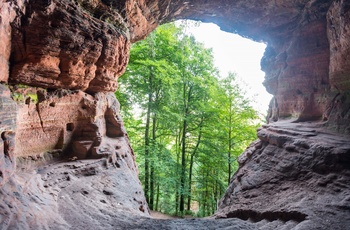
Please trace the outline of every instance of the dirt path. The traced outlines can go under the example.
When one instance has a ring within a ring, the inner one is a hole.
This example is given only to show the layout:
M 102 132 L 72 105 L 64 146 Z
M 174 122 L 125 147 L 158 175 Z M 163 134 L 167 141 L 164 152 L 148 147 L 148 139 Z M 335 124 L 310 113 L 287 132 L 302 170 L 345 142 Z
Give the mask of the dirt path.
M 155 211 L 150 211 L 150 214 L 153 219 L 178 219 L 180 218 L 176 217 L 169 215 L 159 212 Z

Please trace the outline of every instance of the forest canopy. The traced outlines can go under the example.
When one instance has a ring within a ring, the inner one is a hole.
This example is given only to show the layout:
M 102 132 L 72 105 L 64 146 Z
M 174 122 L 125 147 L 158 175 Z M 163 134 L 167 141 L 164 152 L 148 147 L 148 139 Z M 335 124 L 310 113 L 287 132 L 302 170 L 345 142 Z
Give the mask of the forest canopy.
M 119 80 L 119 90 L 115 93 L 122 106 L 121 110 L 136 157 L 140 172 L 140 179 L 143 183 L 145 195 L 150 209 L 176 215 L 187 215 L 208 216 L 215 212 L 218 201 L 225 191 L 233 174 L 238 167 L 237 158 L 256 137 L 256 130 L 260 123 L 260 118 L 237 81 L 237 77 L 233 72 L 223 77 L 214 65 L 212 50 L 207 48 L 185 32 L 185 26 L 169 23 L 159 27 L 145 39 L 132 45 L 129 64 L 125 73 Z

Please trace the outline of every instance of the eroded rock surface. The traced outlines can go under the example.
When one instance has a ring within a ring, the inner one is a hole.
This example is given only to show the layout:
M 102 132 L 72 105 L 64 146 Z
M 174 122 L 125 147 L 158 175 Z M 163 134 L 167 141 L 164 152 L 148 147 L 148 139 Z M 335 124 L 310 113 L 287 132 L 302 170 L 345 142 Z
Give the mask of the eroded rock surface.
M 194 0 L 187 1 L 107 0 L 22 0 L 4 1 L 0 2 L 0 181 L 0 221 L 2 229 L 140 229 L 148 228 L 179 229 L 346 229 L 349 225 L 349 185 L 350 83 L 350 27 L 350 3 L 346 0 L 258 0 L 216 1 Z M 264 85 L 273 96 L 268 116 L 269 124 L 258 131 L 259 140 L 251 145 L 240 159 L 240 167 L 220 204 L 216 217 L 229 217 L 225 220 L 153 220 L 148 218 L 148 209 L 138 180 L 134 155 L 119 113 L 119 104 L 113 93 L 118 87 L 117 80 L 127 66 L 130 44 L 145 37 L 159 24 L 181 18 L 185 18 L 217 23 L 223 30 L 268 43 L 261 65 L 266 74 Z
M 219 210 L 216 215 L 224 217 L 234 217 L 252 221 L 263 226 L 268 226 L 280 229 L 288 223 L 288 230 L 295 226 L 295 229 L 347 229 L 350 224 L 350 187 L 348 183 L 350 179 L 350 149 L 349 136 L 338 136 L 328 132 L 324 128 L 311 123 L 294 123 L 286 121 L 264 126 L 258 133 L 259 140 L 252 144 L 239 158 L 240 167 L 233 177 L 230 185 L 220 204 Z
M 109 23 L 93 17 L 77 3 L 73 1 L 42 1 L 38 0 L 28 2 L 26 7 L 12 23 L 12 45 L 10 82 L 46 88 L 60 88 L 78 90 L 85 90 L 89 92 L 98 92 L 115 91 L 117 87 L 117 79 L 125 70 L 128 60 L 129 46 L 130 42 L 126 33 L 122 28 L 116 27 L 110 23 L 119 23 L 113 17 Z
M 147 204 L 144 199 L 143 191 L 136 174 L 128 168 L 126 161 L 122 160 L 119 168 L 106 169 L 105 159 L 97 160 L 80 160 L 56 162 L 42 166 L 36 167 L 30 164 L 21 164 L 25 168 L 21 170 L 7 183 L 3 186 L 0 194 L 2 198 L 0 202 L 1 212 L 1 229 L 123 229 L 123 216 L 126 217 L 125 222 L 132 222 L 132 217 L 148 216 L 148 209 Z
M 118 159 L 125 158 L 131 170 L 138 171 L 135 163 L 134 154 L 129 144 L 128 137 L 119 113 L 120 106 L 113 93 L 97 93 L 94 97 L 81 91 L 58 90 L 54 91 L 48 91 L 43 89 L 27 88 L 21 89 L 13 90 L 13 94 L 22 97 L 16 99 L 18 104 L 19 110 L 17 118 L 16 141 L 15 153 L 18 158 L 30 158 L 33 160 L 37 160 L 43 157 L 43 153 L 49 152 L 53 150 L 66 152 L 68 157 L 75 157 L 78 159 L 95 158 L 109 155 L 113 156 L 114 162 Z
M 16 104 L 12 99 L 10 95 L 10 90 L 2 85 L 0 83 L 0 132 L 1 136 L 0 141 L 0 186 L 4 185 L 15 171 L 16 165 L 16 158 L 14 150 L 15 150 L 15 138 L 16 122 L 17 108 Z

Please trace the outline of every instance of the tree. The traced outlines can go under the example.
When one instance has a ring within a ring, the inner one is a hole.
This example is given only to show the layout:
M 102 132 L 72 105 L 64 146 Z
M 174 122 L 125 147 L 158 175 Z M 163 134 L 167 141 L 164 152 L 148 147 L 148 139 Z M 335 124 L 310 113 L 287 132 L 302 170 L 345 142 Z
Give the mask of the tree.
M 147 201 L 151 209 L 153 208 L 155 192 L 155 178 L 153 162 L 157 140 L 158 114 L 169 98 L 170 93 L 169 88 L 172 83 L 171 74 L 176 71 L 175 67 L 172 62 L 169 62 L 169 57 L 173 55 L 174 47 L 174 43 L 177 41 L 175 37 L 178 30 L 174 25 L 170 24 L 159 29 L 143 41 L 133 45 L 128 68 L 126 72 L 125 82 L 128 88 L 127 91 L 133 96 L 130 98 L 140 105 L 142 110 L 146 115 L 144 130 L 144 148 L 143 152 L 144 156 L 144 188 Z
M 221 87 L 224 91 L 222 101 L 222 109 L 220 118 L 222 126 L 221 130 L 223 130 L 226 137 L 222 137 L 227 141 L 226 147 L 224 148 L 227 153 L 228 176 L 227 181 L 228 185 L 230 184 L 230 180 L 234 170 L 233 171 L 232 165 L 236 160 L 238 156 L 250 142 L 256 138 L 256 129 L 260 124 L 258 114 L 252 107 L 249 100 L 244 97 L 245 93 L 239 86 L 234 73 L 229 73 L 227 77 L 221 80 Z
M 178 27 L 173 23 L 161 26 L 144 40 L 132 45 L 129 65 L 125 74 L 120 80 L 120 90 L 116 93 L 122 102 L 122 108 L 125 121 L 133 147 L 137 155 L 137 160 L 140 167 L 140 178 L 143 183 L 146 198 L 150 208 L 154 210 L 184 215 L 186 211 L 191 211 L 192 204 L 199 204 L 199 215 L 209 215 L 215 211 L 217 201 L 225 191 L 225 187 L 234 170 L 234 161 L 239 153 L 243 151 L 246 143 L 255 138 L 256 119 L 254 110 L 249 106 L 249 101 L 245 99 L 241 90 L 235 85 L 236 81 L 233 74 L 221 80 L 215 66 L 212 51 L 185 33 L 183 27 Z

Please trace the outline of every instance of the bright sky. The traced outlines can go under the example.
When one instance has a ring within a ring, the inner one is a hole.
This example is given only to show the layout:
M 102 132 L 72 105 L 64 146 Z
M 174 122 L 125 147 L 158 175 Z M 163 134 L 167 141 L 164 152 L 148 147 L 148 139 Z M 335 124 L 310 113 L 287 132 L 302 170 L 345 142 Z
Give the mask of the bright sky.
M 217 25 L 210 23 L 202 23 L 198 26 L 191 27 L 190 32 L 196 37 L 197 41 L 204 43 L 207 48 L 212 48 L 214 53 L 215 63 L 219 69 L 222 76 L 226 76 L 229 72 L 233 72 L 237 73 L 238 77 L 246 83 L 244 87 L 247 92 L 247 96 L 254 99 L 256 101 L 253 105 L 259 112 L 265 115 L 268 108 L 268 104 L 273 96 L 266 92 L 265 88 L 262 84 L 265 74 L 260 69 L 260 61 L 263 55 L 266 45 L 262 43 L 258 43 L 234 34 L 228 33 L 220 30 L 220 29 Z

